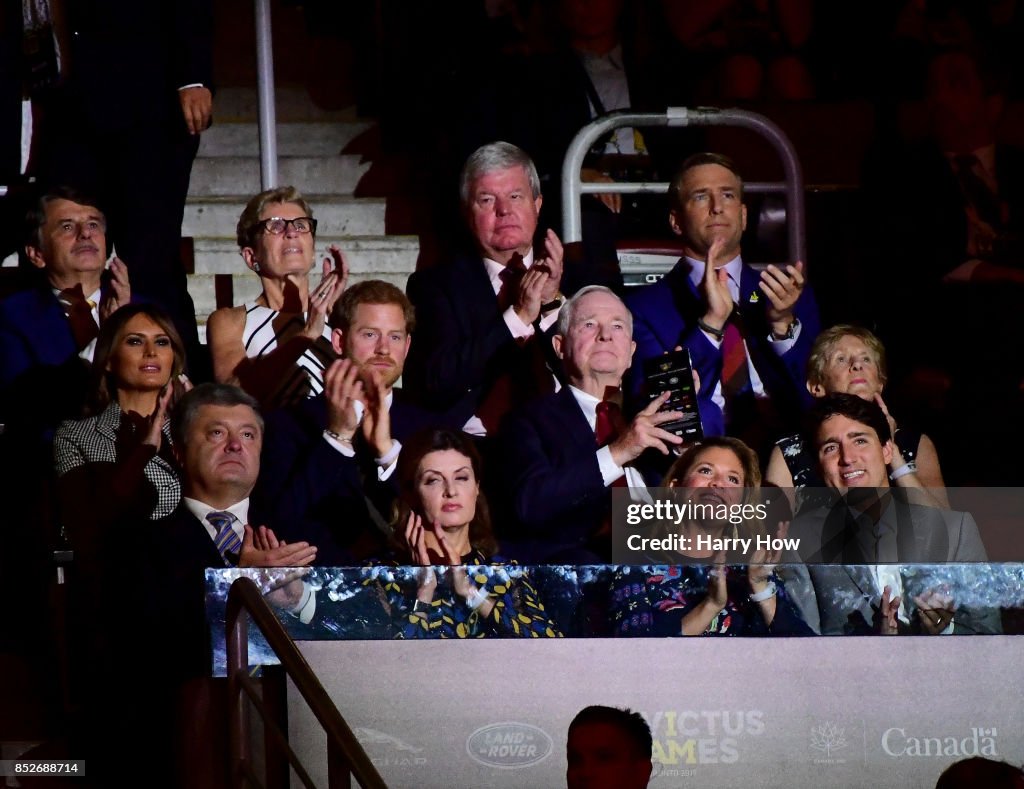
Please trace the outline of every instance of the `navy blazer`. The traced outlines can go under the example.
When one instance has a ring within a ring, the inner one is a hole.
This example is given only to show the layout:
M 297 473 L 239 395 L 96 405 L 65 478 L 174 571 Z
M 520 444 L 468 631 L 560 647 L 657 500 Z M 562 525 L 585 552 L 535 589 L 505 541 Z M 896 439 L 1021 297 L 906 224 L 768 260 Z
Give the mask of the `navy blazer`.
M 0 302 L 0 421 L 6 424 L 7 434 L 21 436 L 21 446 L 48 454 L 50 441 L 56 428 L 63 420 L 79 418 L 89 379 L 89 365 L 78 357 L 78 349 L 63 309 L 47 283 L 17 292 Z
M 505 372 L 529 377 L 530 349 L 516 341 L 505 322 L 481 257 L 458 257 L 452 262 L 414 273 L 408 281 L 407 292 L 416 309 L 417 331 L 405 368 L 404 383 L 427 407 L 446 414 L 447 421 L 462 426 L 474 415 L 493 383 Z
M 703 312 L 702 299 L 689 278 L 689 264 L 683 257 L 670 272 L 657 282 L 629 292 L 625 300 L 634 318 L 634 339 L 637 344 L 631 371 L 631 391 L 639 393 L 643 380 L 643 362 L 682 345 L 689 350 L 694 367 L 700 378 L 700 392 L 698 399 L 705 436 L 725 435 L 724 414 L 711 398 L 721 378 L 722 353 L 696 325 Z M 766 297 L 758 289 L 760 272 L 744 264 L 741 275 L 739 308 L 747 328 L 746 337 L 748 352 L 767 393 L 786 422 L 792 422 L 795 430 L 803 408 L 811 402 L 806 387 L 806 367 L 812 345 L 821 328 L 818 310 L 811 287 L 805 287 L 794 308 L 794 314 L 801 324 L 800 334 L 794 346 L 781 356 L 771 349 L 768 339 L 770 329 L 765 312 Z
M 604 485 L 596 455 L 597 449 L 595 434 L 568 386 L 511 415 L 503 426 L 501 437 L 502 454 L 506 464 L 504 479 L 508 482 L 518 533 L 509 535 L 511 544 L 503 544 L 503 552 L 523 561 L 544 562 L 586 553 L 591 538 L 611 512 L 611 489 Z M 611 561 L 609 556 L 595 556 L 594 560 Z
M 371 547 L 370 553 L 378 553 L 385 537 L 374 524 L 367 505 L 367 497 L 384 519 L 390 519 L 392 506 L 398 492 L 394 475 L 384 482 L 377 482 L 376 465 L 344 456 L 321 436 L 327 424 L 327 403 L 321 395 L 267 415 L 260 476 L 252 497 L 255 512 L 269 519 L 278 538 L 291 542 L 305 540 L 318 548 L 316 564 L 327 566 L 353 564 L 365 551 L 356 544 L 361 540 Z M 440 423 L 437 417 L 408 402 L 396 388 L 390 411 L 392 437 L 401 442 L 406 441 L 419 430 Z

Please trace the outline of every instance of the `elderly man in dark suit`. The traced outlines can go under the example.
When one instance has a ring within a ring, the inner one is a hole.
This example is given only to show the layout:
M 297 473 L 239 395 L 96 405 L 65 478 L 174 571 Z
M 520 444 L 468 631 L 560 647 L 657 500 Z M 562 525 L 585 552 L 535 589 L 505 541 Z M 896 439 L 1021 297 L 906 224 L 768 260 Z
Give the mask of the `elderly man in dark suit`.
M 553 389 L 553 380 L 546 364 L 550 347 L 547 340 L 556 321 L 562 301 L 563 247 L 553 230 L 546 231 L 542 253 L 534 254 L 534 238 L 542 199 L 536 167 L 524 151 L 508 143 L 496 142 L 481 147 L 469 157 L 462 171 L 460 200 L 476 245 L 475 253 L 412 275 L 406 288 L 418 314 L 420 333 L 408 364 L 407 385 L 432 409 L 449 412 L 451 419 L 475 436 L 492 435 L 509 408 Z
M 889 424 L 879 405 L 853 395 L 834 394 L 816 403 L 809 417 L 808 432 L 813 438 L 822 477 L 837 498 L 834 503 L 799 516 L 791 525 L 789 537 L 799 540 L 799 556 L 809 564 L 785 569 L 799 580 L 793 591 L 807 609 L 807 575 L 813 586 L 822 634 L 881 632 L 885 633 L 918 632 L 927 634 L 999 632 L 998 611 L 981 609 L 972 601 L 956 600 L 968 584 L 956 583 L 963 575 L 984 572 L 984 568 L 913 568 L 907 564 L 983 563 L 988 558 L 972 515 L 921 505 L 912 494 L 919 483 L 894 488 L 889 482 L 914 478 L 908 465 L 888 473 L 893 447 Z
M 418 430 L 436 423 L 438 418 L 410 402 L 395 384 L 402 375 L 415 326 L 415 313 L 409 300 L 399 288 L 378 279 L 352 285 L 335 305 L 332 315 L 332 346 L 341 357 L 326 371 L 324 392 L 287 410 L 269 415 L 258 500 L 278 526 L 281 538 L 311 541 L 319 546 L 318 564 L 347 565 L 372 555 L 381 555 L 386 548 L 387 524 L 396 494 L 393 477 L 402 444 Z
M 582 288 L 562 309 L 553 343 L 568 383 L 556 393 L 524 407 L 508 420 L 501 444 L 506 465 L 505 475 L 521 531 L 510 537 L 526 560 L 581 563 L 610 561 L 611 486 L 644 487 L 644 478 L 634 464 L 649 447 L 666 454 L 683 440 L 659 426 L 681 416 L 677 411 L 657 412 L 668 394 L 658 397 L 628 423 L 621 415 L 622 379 L 633 355 L 632 318 L 624 303 L 610 290 L 599 285 Z

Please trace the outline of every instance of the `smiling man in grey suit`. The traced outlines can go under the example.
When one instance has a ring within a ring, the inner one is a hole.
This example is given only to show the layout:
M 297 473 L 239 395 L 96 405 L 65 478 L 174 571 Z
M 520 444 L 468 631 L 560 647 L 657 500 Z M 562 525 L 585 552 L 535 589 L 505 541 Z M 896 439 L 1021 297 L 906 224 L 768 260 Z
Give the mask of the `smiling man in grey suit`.
M 987 561 L 987 556 L 973 517 L 968 513 L 943 510 L 916 503 L 927 499 L 912 496 L 912 487 L 891 488 L 888 464 L 893 454 L 889 423 L 879 405 L 852 395 L 840 394 L 821 399 L 810 413 L 808 433 L 814 444 L 822 477 L 836 495 L 834 505 L 813 510 L 794 521 L 789 536 L 799 538 L 799 556 L 808 563 L 807 572 L 791 567 L 789 571 L 811 580 L 823 634 L 882 632 L 890 634 L 913 632 L 928 634 L 999 632 L 998 610 L 973 608 L 958 589 L 958 579 L 986 570 L 983 568 L 933 566 Z M 899 480 L 907 473 L 897 468 L 892 476 Z

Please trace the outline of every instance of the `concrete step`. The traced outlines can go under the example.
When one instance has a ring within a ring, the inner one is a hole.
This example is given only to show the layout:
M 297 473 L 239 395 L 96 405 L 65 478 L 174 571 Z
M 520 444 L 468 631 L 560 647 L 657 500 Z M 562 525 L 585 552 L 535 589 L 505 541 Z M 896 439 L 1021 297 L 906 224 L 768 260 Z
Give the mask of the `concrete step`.
M 419 240 L 413 236 L 348 237 L 318 236 L 316 244 L 318 262 L 328 256 L 327 248 L 334 243 L 344 252 L 352 274 L 360 274 L 371 271 L 395 273 L 405 272 L 410 273 L 415 269 L 419 251 Z M 197 238 L 194 242 L 194 269 L 196 274 L 235 274 L 246 271 L 235 240 L 226 238 Z
M 279 156 L 331 156 L 340 154 L 351 141 L 374 125 L 371 121 L 277 123 L 277 143 Z M 258 124 L 254 123 L 230 122 L 216 124 L 202 134 L 197 158 L 229 156 L 259 156 Z
M 305 88 L 277 85 L 275 92 L 275 107 L 277 123 L 334 121 L 332 122 L 349 122 L 359 120 L 355 105 L 339 110 L 325 110 L 318 108 Z M 258 118 L 258 99 L 255 87 L 223 87 L 218 89 L 214 97 L 214 123 L 255 122 Z
M 188 289 L 195 305 L 197 323 L 204 327 L 207 318 L 216 308 L 215 274 L 193 274 L 188 276 Z M 262 290 L 260 279 L 250 272 L 232 274 L 233 300 L 235 305 L 253 302 L 260 294 Z M 369 279 L 381 279 L 389 282 L 404 290 L 410 273 L 409 271 L 390 271 L 369 270 L 353 273 L 350 279 L 350 284 Z M 315 286 L 319 280 L 319 274 L 310 274 L 310 288 Z
M 319 233 L 325 236 L 382 236 L 385 232 L 385 217 L 386 201 L 381 198 L 358 198 L 330 195 L 305 194 L 319 222 Z M 190 197 L 187 201 L 181 235 L 197 238 L 234 238 L 237 223 L 248 197 L 225 196 L 221 197 Z
M 352 195 L 362 176 L 369 170 L 371 163 L 362 161 L 360 156 L 331 154 L 326 156 L 278 157 L 278 184 L 294 185 L 303 193 Z M 192 169 L 189 192 L 190 196 L 210 196 L 251 195 L 261 191 L 259 161 L 257 157 L 234 156 L 196 158 Z

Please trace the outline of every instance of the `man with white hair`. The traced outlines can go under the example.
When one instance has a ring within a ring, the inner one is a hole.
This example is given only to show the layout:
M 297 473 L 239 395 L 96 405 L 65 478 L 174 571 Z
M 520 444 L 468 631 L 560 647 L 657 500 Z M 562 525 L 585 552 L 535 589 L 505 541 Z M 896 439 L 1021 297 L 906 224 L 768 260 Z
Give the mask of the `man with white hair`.
M 588 563 L 610 561 L 610 534 L 607 529 L 611 512 L 611 487 L 625 484 L 632 488 L 646 486 L 634 462 L 649 448 L 667 454 L 683 440 L 660 426 L 682 416 L 676 411 L 658 412 L 668 395 L 659 396 L 627 423 L 621 412 L 623 376 L 630 366 L 635 346 L 632 337 L 632 318 L 624 303 L 609 288 L 588 285 L 563 306 L 553 341 L 567 384 L 560 391 L 521 409 L 506 425 L 503 447 L 514 510 L 522 530 L 524 558 L 557 563 Z

